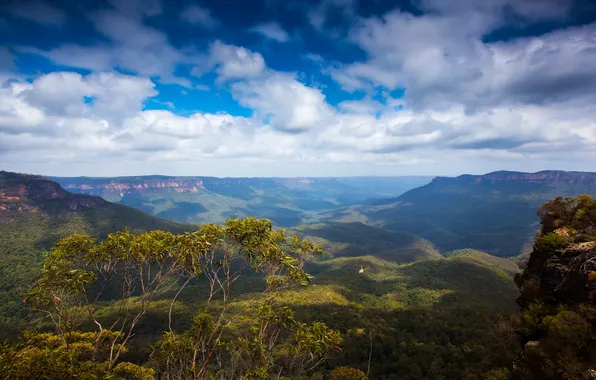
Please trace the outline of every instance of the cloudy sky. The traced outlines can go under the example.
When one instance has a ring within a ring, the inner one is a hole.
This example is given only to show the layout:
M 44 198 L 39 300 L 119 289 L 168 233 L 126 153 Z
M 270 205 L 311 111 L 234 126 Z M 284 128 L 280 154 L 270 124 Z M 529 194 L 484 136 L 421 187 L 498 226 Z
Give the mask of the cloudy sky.
M 413 0 L 404 2 L 377 0 L 211 0 L 200 2 L 162 0 L 52 1 L 4 0 L 0 6 L 0 169 L 52 175 L 106 176 L 144 174 L 243 176 L 450 175 L 487 172 L 501 169 L 531 171 L 550 169 L 596 171 L 596 3 L 588 0 Z

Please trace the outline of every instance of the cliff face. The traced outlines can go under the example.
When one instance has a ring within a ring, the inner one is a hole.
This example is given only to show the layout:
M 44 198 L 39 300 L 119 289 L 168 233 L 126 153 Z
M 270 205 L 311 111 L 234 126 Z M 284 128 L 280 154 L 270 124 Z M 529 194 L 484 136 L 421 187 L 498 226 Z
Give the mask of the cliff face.
M 153 192 L 158 192 L 161 190 L 171 190 L 180 193 L 196 193 L 205 189 L 201 180 L 191 181 L 182 181 L 170 180 L 166 181 L 152 180 L 146 181 L 127 181 L 96 183 L 72 183 L 65 185 L 66 189 L 77 192 L 98 195 L 106 193 L 119 193 L 120 195 L 136 193 Z
M 544 171 L 533 173 L 514 172 L 504 171 L 499 171 L 482 175 L 464 175 L 453 178 L 445 177 L 437 177 L 432 181 L 441 183 L 454 182 L 461 184 L 491 184 L 503 182 L 533 183 L 536 184 L 558 184 L 591 185 L 596 185 L 596 173 L 584 172 L 548 171 Z
M 205 191 L 211 191 L 216 193 L 232 189 L 245 189 L 249 187 L 264 189 L 283 187 L 291 188 L 316 185 L 321 184 L 341 186 L 340 182 L 333 178 L 227 178 L 205 177 L 176 177 L 154 176 L 142 176 L 140 177 L 97 178 L 73 177 L 75 178 L 55 177 L 56 181 L 62 184 L 65 189 L 75 192 L 95 195 L 116 194 L 123 196 L 127 194 L 141 194 L 170 192 L 183 193 L 199 193 Z
M 63 189 L 59 184 L 39 176 L 6 172 L 0 170 L 0 210 L 12 212 L 36 212 L 34 213 L 55 211 L 60 208 L 73 211 L 97 206 L 107 202 L 99 197 L 72 194 Z
M 536 237 L 530 257 L 524 272 L 514 278 L 521 292 L 518 302 L 522 309 L 522 316 L 518 328 L 521 345 L 521 353 L 516 364 L 516 378 L 571 379 L 596 378 L 596 273 L 596 201 L 586 194 L 576 197 L 563 199 L 559 198 L 545 203 L 539 211 L 542 227 L 540 235 Z

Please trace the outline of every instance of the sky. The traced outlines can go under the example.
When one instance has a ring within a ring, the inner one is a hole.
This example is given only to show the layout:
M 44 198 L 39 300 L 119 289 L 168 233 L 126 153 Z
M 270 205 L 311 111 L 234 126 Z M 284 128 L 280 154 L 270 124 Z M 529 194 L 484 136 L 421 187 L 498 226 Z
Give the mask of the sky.
M 454 175 L 502 170 L 536 171 L 549 169 L 596 171 L 596 2 L 585 0 L 425 0 L 396 1 L 374 0 L 212 0 L 197 2 L 182 0 L 34 0 L 0 1 L 0 169 L 57 176 L 108 176 L 153 174 L 251 177 L 256 176 Z

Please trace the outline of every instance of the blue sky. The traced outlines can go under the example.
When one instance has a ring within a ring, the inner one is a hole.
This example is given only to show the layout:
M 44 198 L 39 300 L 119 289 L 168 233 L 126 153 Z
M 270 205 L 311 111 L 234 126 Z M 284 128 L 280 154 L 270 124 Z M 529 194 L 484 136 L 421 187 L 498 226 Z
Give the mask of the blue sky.
M 0 169 L 46 174 L 104 176 L 148 174 L 236 176 L 452 175 L 505 169 L 531 171 L 547 169 L 595 170 L 596 150 L 596 6 L 589 0 L 416 0 L 408 1 L 358 0 L 169 1 L 161 0 L 53 1 L 3 1 L 0 13 Z

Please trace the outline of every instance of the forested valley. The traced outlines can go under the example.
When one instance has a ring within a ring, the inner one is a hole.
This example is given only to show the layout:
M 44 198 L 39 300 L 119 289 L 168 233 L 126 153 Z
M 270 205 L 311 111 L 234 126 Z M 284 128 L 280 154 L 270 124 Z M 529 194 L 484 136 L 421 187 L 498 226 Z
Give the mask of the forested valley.
M 187 224 L 160 219 L 125 205 L 111 203 L 97 196 L 71 193 L 46 177 L 0 172 L 0 248 L 2 345 L 0 349 L 1 377 L 8 379 L 535 379 L 586 379 L 594 373 L 594 290 L 596 286 L 596 201 L 581 193 L 590 188 L 586 182 L 574 180 L 562 189 L 560 180 L 524 187 L 510 178 L 506 185 L 492 175 L 479 187 L 472 187 L 478 180 L 452 182 L 442 188 L 436 182 L 411 190 L 400 198 L 323 210 L 309 222 L 282 229 L 266 218 L 232 217 L 220 223 Z M 421 220 L 431 217 L 437 229 L 451 221 L 449 234 L 460 233 L 460 242 L 414 231 L 389 225 L 393 213 L 402 209 Z M 444 209 L 422 209 L 430 193 L 450 199 L 473 191 L 473 208 L 467 209 L 463 200 Z M 516 205 L 520 198 L 494 197 L 495 186 L 501 190 L 515 188 L 526 194 L 527 208 L 496 212 L 498 202 Z M 476 245 L 466 246 L 469 236 L 480 236 L 477 229 L 467 236 L 463 226 L 471 216 L 481 221 L 485 209 L 489 228 Z M 532 220 L 525 210 L 534 204 L 532 227 L 515 232 L 516 215 Z M 514 238 L 515 244 L 500 241 L 505 235 Z M 572 198 L 552 196 L 556 189 Z M 463 222 L 453 221 L 457 213 Z

